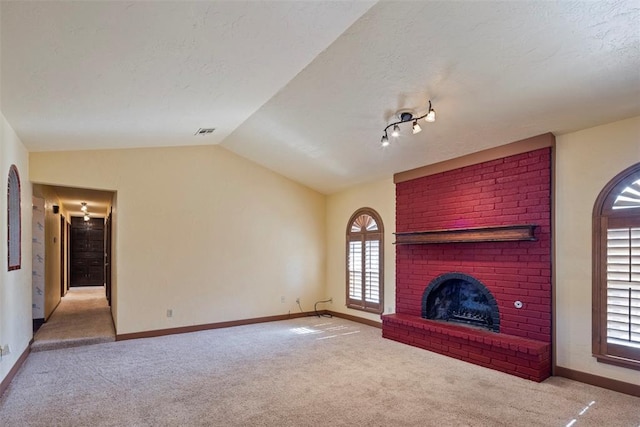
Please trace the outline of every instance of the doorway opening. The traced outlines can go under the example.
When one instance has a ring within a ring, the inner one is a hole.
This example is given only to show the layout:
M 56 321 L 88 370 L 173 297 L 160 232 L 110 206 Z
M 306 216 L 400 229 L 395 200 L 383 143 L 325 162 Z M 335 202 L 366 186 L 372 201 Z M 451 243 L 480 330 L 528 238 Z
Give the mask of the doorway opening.
M 36 318 L 44 330 L 48 322 L 56 313 L 58 317 L 65 313 L 75 313 L 93 305 L 81 304 L 82 298 L 77 298 L 78 292 L 73 292 L 72 298 L 64 298 L 72 290 L 86 289 L 91 291 L 92 298 L 102 299 L 108 312 L 108 322 L 113 328 L 113 314 L 111 310 L 112 280 L 111 269 L 113 216 L 115 211 L 116 193 L 112 191 L 78 188 L 39 184 L 33 184 L 34 205 L 43 206 L 41 210 L 34 209 L 34 227 L 42 227 L 44 230 L 41 243 L 42 253 L 35 254 L 36 242 L 34 242 L 34 257 L 38 256 L 44 265 L 42 279 L 37 285 L 38 290 L 33 292 L 34 298 L 33 306 L 40 308 L 37 314 L 34 310 L 34 326 Z M 92 317 L 92 312 L 88 311 L 85 316 Z M 99 319 L 105 319 L 104 312 Z

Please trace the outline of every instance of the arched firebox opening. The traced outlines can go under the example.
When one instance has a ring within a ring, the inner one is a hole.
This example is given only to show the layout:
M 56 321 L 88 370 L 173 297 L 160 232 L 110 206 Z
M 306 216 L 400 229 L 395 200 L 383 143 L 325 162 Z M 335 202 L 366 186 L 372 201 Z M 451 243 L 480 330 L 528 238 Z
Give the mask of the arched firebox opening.
M 422 301 L 422 317 L 426 319 L 439 320 L 483 328 L 495 332 L 500 332 L 500 319 L 498 306 L 496 300 L 486 286 L 473 277 L 462 273 L 447 273 L 437 277 L 428 285 L 423 294 Z

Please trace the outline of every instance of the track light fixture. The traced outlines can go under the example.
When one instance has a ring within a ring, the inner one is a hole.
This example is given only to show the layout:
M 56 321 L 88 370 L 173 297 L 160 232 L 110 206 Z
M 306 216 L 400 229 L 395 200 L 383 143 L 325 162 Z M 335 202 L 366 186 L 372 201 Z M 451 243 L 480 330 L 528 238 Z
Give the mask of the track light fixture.
M 391 136 L 396 139 L 400 134 L 400 124 L 411 122 L 413 123 L 412 128 L 413 134 L 417 134 L 422 130 L 417 121 L 424 118 L 426 122 L 431 123 L 436 121 L 436 113 L 432 106 L 430 99 L 427 113 L 418 117 L 414 117 L 413 113 L 405 111 L 398 113 L 399 120 L 386 126 L 381 140 L 381 146 L 386 147 L 390 145 L 390 142 L 388 136 L 388 129 L 392 128 Z

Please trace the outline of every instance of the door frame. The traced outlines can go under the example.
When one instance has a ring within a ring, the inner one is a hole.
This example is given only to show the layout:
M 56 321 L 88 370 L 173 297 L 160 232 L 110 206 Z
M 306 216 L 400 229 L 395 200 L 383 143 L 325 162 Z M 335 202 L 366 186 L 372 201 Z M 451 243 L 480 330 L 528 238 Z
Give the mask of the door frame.
M 112 207 L 105 221 L 105 260 L 104 264 L 105 272 L 104 276 L 105 282 L 105 292 L 107 301 L 109 306 L 111 306 L 111 297 L 112 293 L 111 282 L 111 269 L 112 247 Z
M 71 257 L 71 227 L 70 222 L 66 222 L 66 234 L 67 238 L 66 243 L 66 282 L 65 286 L 67 292 L 70 287 L 70 279 Z
M 65 218 L 61 213 L 60 218 L 60 237 L 59 235 L 60 243 L 59 241 L 60 247 L 60 296 L 61 298 L 65 295 L 66 291 L 65 276 L 65 269 L 66 265 L 65 258 L 65 247 L 66 225 L 66 220 Z

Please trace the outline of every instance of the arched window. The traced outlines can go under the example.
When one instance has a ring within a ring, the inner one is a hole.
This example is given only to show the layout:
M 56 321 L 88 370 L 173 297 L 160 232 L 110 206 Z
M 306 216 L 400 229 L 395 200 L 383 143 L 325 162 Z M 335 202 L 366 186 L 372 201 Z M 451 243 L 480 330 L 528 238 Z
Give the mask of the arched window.
M 7 196 L 8 216 L 8 270 L 16 270 L 21 268 L 21 209 L 20 180 L 18 171 L 15 165 L 12 165 L 9 171 Z
M 594 204 L 593 222 L 593 354 L 599 361 L 633 368 L 640 369 L 640 162 L 619 174 L 604 187 Z
M 347 276 L 346 293 L 347 307 L 377 313 L 382 313 L 384 305 L 383 296 L 383 225 L 379 215 L 371 208 L 362 208 L 355 212 L 350 219 L 347 226 L 346 240 L 347 250 Z

